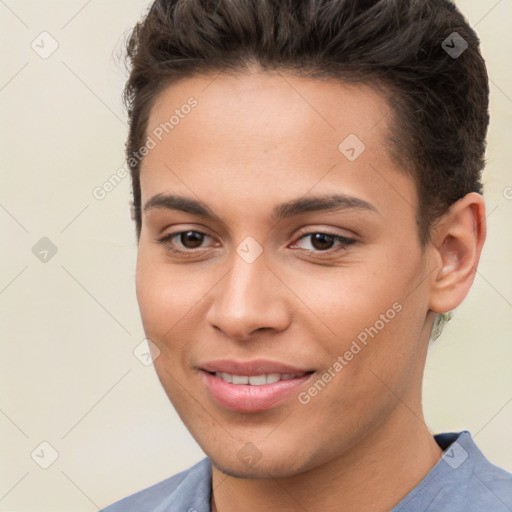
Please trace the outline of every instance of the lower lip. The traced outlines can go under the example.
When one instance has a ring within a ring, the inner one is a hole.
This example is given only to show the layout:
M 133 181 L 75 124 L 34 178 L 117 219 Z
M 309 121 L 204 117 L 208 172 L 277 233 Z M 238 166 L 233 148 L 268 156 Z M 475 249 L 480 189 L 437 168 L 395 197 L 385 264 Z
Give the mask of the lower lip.
M 205 384 L 208 391 L 213 398 L 218 404 L 227 409 L 240 412 L 259 412 L 272 408 L 293 394 L 310 378 L 312 374 L 307 374 L 302 377 L 280 381 L 271 384 L 257 385 L 248 385 L 228 383 L 206 371 L 202 371 Z

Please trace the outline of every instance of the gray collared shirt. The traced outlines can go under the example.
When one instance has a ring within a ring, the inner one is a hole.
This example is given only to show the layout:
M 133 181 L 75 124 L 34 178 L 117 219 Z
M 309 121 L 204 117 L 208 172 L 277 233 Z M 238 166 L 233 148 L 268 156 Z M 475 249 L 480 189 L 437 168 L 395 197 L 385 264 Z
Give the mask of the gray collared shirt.
M 407 494 L 390 512 L 512 512 L 512 474 L 490 463 L 476 445 L 468 431 L 457 433 L 447 433 L 434 436 L 435 440 L 444 452 L 442 457 L 438 462 L 411 492 Z M 127 497 L 105 508 L 102 512 L 211 512 L 211 463 L 207 457 L 190 468 L 161 482 Z

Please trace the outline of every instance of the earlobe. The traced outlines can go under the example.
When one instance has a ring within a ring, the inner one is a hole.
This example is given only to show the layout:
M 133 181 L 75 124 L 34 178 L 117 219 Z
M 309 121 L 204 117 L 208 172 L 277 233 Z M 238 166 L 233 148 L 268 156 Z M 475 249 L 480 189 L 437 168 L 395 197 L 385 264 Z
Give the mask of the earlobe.
M 483 197 L 479 194 L 473 192 L 468 194 L 453 204 L 434 229 L 433 238 L 435 246 L 434 250 L 436 258 L 437 266 L 432 273 L 430 306 L 430 310 L 438 313 L 444 313 L 452 310 L 461 304 L 467 295 L 473 282 L 486 235 L 485 204 Z

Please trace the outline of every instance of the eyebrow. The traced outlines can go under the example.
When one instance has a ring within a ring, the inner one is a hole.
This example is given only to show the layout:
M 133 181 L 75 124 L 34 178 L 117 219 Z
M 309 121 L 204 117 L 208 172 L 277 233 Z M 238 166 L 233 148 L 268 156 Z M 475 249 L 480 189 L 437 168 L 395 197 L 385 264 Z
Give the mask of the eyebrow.
M 301 198 L 289 201 L 276 206 L 273 210 L 272 215 L 274 219 L 279 220 L 314 212 L 325 211 L 362 210 L 380 214 L 377 208 L 373 205 L 359 198 L 341 194 L 333 194 L 331 195 L 325 195 Z M 143 211 L 147 211 L 153 209 L 167 209 L 176 210 L 220 221 L 221 219 L 203 202 L 193 199 L 171 194 L 157 194 L 148 200 L 144 206 Z

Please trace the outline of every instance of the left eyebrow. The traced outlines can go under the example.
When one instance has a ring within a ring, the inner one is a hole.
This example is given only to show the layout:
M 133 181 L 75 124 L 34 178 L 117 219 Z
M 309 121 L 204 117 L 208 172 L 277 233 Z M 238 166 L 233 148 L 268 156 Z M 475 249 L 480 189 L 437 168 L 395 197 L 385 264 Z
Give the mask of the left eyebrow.
M 278 220 L 320 211 L 330 211 L 359 210 L 368 211 L 381 215 L 375 206 L 359 198 L 345 195 L 335 194 L 300 198 L 289 201 L 276 206 L 273 210 L 272 215 L 274 219 Z M 145 211 L 152 209 L 170 209 L 177 210 L 211 219 L 222 220 L 204 203 L 194 199 L 176 195 L 157 194 L 148 200 L 142 209 Z
M 336 194 L 332 195 L 326 195 L 302 198 L 284 203 L 274 208 L 273 217 L 277 219 L 281 219 L 319 211 L 334 211 L 351 210 L 355 209 L 373 212 L 380 215 L 380 213 L 375 206 L 359 198 L 345 195 Z

